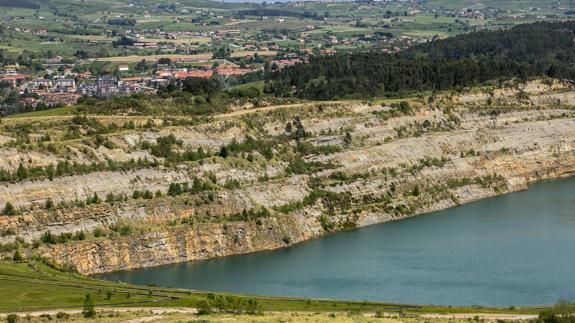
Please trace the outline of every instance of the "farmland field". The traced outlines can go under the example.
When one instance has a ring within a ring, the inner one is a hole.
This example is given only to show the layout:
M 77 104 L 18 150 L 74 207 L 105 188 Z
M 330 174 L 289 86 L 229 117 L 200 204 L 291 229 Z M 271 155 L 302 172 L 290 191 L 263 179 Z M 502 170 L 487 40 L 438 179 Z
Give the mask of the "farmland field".
M 149 55 L 145 56 L 141 55 L 133 55 L 125 56 L 109 57 L 99 58 L 95 61 L 108 62 L 116 62 L 129 63 L 138 62 L 142 60 L 152 61 L 156 61 L 162 58 L 169 58 L 175 60 L 205 61 L 211 59 L 212 55 L 210 54 L 182 55 L 184 54 L 158 54 L 156 55 Z

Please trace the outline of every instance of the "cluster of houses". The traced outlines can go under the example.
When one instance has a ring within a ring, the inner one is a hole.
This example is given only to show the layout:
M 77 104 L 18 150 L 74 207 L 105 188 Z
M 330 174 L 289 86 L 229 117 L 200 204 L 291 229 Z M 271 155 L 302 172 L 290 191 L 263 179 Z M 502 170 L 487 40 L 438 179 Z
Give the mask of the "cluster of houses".
M 22 73 L 18 71 L 16 66 L 7 66 L 2 70 L 0 70 L 0 81 L 8 84 L 12 87 L 17 87 L 23 84 L 29 79 L 31 75 L 29 74 Z
M 485 7 L 487 8 L 478 9 L 464 8 L 449 10 L 444 11 L 442 14 L 446 16 L 464 18 L 482 19 L 486 19 L 497 18 L 499 13 L 499 10 L 493 7 Z
M 200 66 L 199 68 L 179 68 L 164 64 L 157 64 L 156 68 L 152 74 L 147 75 L 119 77 L 114 75 L 93 76 L 89 71 L 75 73 L 68 69 L 58 75 L 44 78 L 35 78 L 28 74 L 19 73 L 18 66 L 9 66 L 0 72 L 0 82 L 7 82 L 9 86 L 17 90 L 22 97 L 19 103 L 34 108 L 41 103 L 47 106 L 69 105 L 74 104 L 83 96 L 100 97 L 125 96 L 137 93 L 146 93 L 151 94 L 155 93 L 158 87 L 173 80 L 192 78 L 210 78 L 216 75 L 225 77 L 242 75 L 259 71 L 264 67 L 244 67 L 226 60 L 219 60 L 217 64 Z M 273 68 L 277 69 L 303 62 L 297 55 L 289 55 L 284 58 L 272 61 Z M 119 69 L 127 69 L 127 66 L 120 66 Z
M 89 71 L 82 73 L 74 73 L 66 75 L 60 75 L 50 78 L 34 78 L 29 74 L 21 74 L 15 69 L 5 69 L 0 72 L 0 82 L 6 82 L 22 96 L 19 104 L 34 107 L 41 103 L 47 106 L 69 105 L 74 104 L 83 96 L 105 97 L 127 95 L 143 92 L 154 92 L 155 90 L 145 86 L 145 82 L 128 80 L 124 80 L 115 76 L 105 76 L 93 77 Z
M 160 66 L 152 76 L 141 76 L 119 77 L 112 75 L 106 75 L 92 78 L 89 72 L 83 73 L 72 78 L 63 77 L 45 78 L 33 78 L 28 74 L 22 74 L 13 69 L 6 69 L 0 72 L 0 82 L 8 82 L 10 86 L 16 89 L 22 97 L 20 101 L 21 105 L 35 108 L 40 104 L 51 106 L 71 105 L 77 103 L 82 96 L 101 97 L 124 96 L 139 93 L 153 94 L 159 86 L 172 80 L 185 79 L 190 77 L 209 78 L 216 74 L 226 76 L 241 75 L 257 71 L 261 69 L 243 68 L 231 62 L 227 62 L 216 66 L 205 66 L 199 69 L 173 68 L 166 66 Z M 286 59 L 274 62 L 279 68 L 294 64 L 298 61 Z
M 290 58 L 274 60 L 272 63 L 272 68 L 275 69 L 282 69 L 288 66 L 295 65 L 295 64 L 304 63 L 304 61 L 299 58 L 295 57 L 297 58 Z
M 530 18 L 541 19 L 552 18 L 553 16 L 541 12 L 546 10 L 536 7 L 531 7 L 523 9 L 519 11 L 505 10 L 490 6 L 478 9 L 468 8 L 451 9 L 451 10 L 444 9 L 440 14 L 446 16 L 462 18 L 485 19 L 521 19 Z M 567 8 L 562 8 L 559 3 L 562 3 L 558 1 L 549 8 L 556 10 L 567 10 Z
M 168 66 L 161 66 L 160 64 L 152 77 L 147 79 L 151 84 L 158 85 L 175 79 L 198 78 L 210 78 L 216 74 L 225 77 L 242 75 L 259 71 L 261 71 L 261 68 L 249 68 L 245 67 L 243 68 L 239 65 L 225 60 L 224 62 L 216 65 L 205 65 L 200 68 L 195 69 L 181 68 L 171 68 Z
M 154 93 L 156 90 L 148 86 L 145 78 L 121 78 L 111 75 L 97 77 L 94 83 L 83 83 L 78 86 L 76 90 L 76 93 L 82 96 L 104 97 L 119 96 L 124 96 L 143 92 L 150 93 Z

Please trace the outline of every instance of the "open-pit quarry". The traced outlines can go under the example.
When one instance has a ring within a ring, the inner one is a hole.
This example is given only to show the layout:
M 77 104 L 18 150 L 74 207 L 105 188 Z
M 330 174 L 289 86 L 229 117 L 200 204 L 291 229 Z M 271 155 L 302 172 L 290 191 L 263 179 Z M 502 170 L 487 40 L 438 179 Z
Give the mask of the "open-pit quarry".
M 147 267 L 282 248 L 330 233 L 406 218 L 526 188 L 529 182 L 572 175 L 575 171 L 575 91 L 570 83 L 553 80 L 543 80 L 474 90 L 462 93 L 442 93 L 395 100 L 374 101 L 311 102 L 286 106 L 251 108 L 199 120 L 184 116 L 115 116 L 105 115 L 19 116 L 3 119 L 0 125 L 0 207 L 4 208 L 0 221 L 2 253 L 9 257 L 19 248 L 24 257 L 40 256 L 59 265 L 72 267 L 82 274 L 93 274 Z

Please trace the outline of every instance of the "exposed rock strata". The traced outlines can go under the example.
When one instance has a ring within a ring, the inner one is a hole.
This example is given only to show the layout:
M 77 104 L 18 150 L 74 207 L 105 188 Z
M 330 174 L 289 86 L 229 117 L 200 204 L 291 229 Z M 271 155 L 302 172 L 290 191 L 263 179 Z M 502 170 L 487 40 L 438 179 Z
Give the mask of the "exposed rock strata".
M 331 154 L 310 156 L 307 160 L 337 165 L 337 169 L 327 169 L 312 175 L 282 175 L 286 162 L 272 161 L 259 168 L 250 164 L 216 161 L 170 169 L 147 169 L 122 173 L 102 172 L 46 180 L 0 184 L 0 206 L 8 200 L 19 206 L 33 205 L 49 198 L 57 201 L 72 197 L 84 199 L 94 193 L 104 196 L 106 192 L 130 194 L 135 188 L 167 191 L 167 186 L 175 181 L 191 181 L 193 177 L 217 172 L 219 184 L 231 177 L 242 182 L 241 188 L 218 190 L 214 192 L 146 200 L 131 200 L 115 205 L 102 204 L 64 210 L 33 209 L 20 216 L 0 217 L 0 226 L 14 231 L 27 242 L 34 241 L 47 231 L 57 234 L 82 230 L 88 233 L 99 227 L 125 223 L 133 224 L 134 230 L 130 234 L 41 246 L 27 252 L 41 255 L 62 264 L 73 264 L 82 274 L 94 274 L 274 249 L 288 246 L 332 232 L 410 217 L 501 194 L 524 189 L 533 181 L 572 175 L 575 171 L 575 119 L 570 108 L 510 109 L 498 115 L 462 108 L 457 111 L 458 123 L 449 121 L 451 117 L 440 109 L 422 109 L 413 115 L 382 119 L 377 116 L 378 111 L 386 111 L 386 107 L 357 105 L 341 112 L 309 113 L 302 118 L 307 130 L 315 134 L 308 141 L 317 145 L 330 144 L 342 145 L 343 150 Z M 276 210 L 269 216 L 253 220 L 229 220 L 231 216 L 256 207 L 274 208 L 303 200 L 313 191 L 312 182 L 322 178 L 322 190 L 347 195 L 354 202 L 344 208 L 332 208 L 321 198 L 313 203 L 282 212 Z M 271 119 L 265 126 L 268 135 L 281 135 L 284 122 Z M 342 142 L 343 129 L 351 129 L 355 142 L 347 146 Z M 118 136 L 124 142 L 136 142 L 144 133 Z M 330 181 L 335 171 L 354 176 L 347 180 Z M 238 127 L 222 127 L 224 132 L 239 135 Z M 212 134 L 197 136 L 204 142 L 217 137 Z M 420 129 L 424 122 L 436 126 L 434 130 Z M 0 241 L 7 244 L 15 236 L 4 236 Z M 188 133 L 207 131 L 207 124 Z M 186 137 L 192 146 L 195 135 Z M 430 164 L 422 164 L 424 160 L 433 160 Z

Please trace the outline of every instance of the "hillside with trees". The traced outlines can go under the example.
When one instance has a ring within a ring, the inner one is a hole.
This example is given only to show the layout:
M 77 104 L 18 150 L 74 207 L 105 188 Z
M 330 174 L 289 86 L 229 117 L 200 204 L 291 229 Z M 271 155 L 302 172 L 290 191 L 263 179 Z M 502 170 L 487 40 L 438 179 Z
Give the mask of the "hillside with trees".
M 318 56 L 311 58 L 310 64 L 299 64 L 275 73 L 267 85 L 266 90 L 279 96 L 296 96 L 301 98 L 322 100 L 354 97 L 358 98 L 400 94 L 406 92 L 448 89 L 475 86 L 490 80 L 517 78 L 522 79 L 541 76 L 568 79 L 575 79 L 575 45 L 574 41 L 575 21 L 555 23 L 540 23 L 520 25 L 509 30 L 476 32 L 420 45 L 399 53 L 389 54 L 373 51 L 342 53 L 331 56 Z

